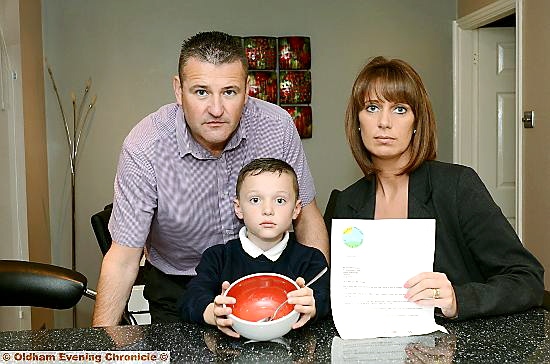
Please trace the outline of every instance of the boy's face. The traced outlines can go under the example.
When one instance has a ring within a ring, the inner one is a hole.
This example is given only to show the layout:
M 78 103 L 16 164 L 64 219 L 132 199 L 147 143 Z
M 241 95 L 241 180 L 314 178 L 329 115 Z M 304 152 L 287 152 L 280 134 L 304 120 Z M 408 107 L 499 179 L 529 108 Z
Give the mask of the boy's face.
M 247 175 L 243 181 L 239 195 L 235 200 L 235 211 L 237 216 L 242 219 L 247 227 L 248 237 L 252 242 L 264 250 L 269 249 L 281 241 L 283 235 L 290 227 L 293 219 L 297 217 L 301 209 L 301 204 L 297 197 L 293 187 L 293 180 L 291 175 L 287 173 L 269 172 L 264 172 L 257 175 Z

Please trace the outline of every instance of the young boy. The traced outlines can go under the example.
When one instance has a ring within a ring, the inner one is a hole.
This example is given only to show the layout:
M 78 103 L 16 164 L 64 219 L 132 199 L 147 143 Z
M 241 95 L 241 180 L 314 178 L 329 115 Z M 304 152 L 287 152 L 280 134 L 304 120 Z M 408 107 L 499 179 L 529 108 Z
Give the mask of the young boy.
M 222 305 L 235 303 L 235 298 L 220 295 L 229 287 L 230 283 L 246 275 L 263 272 L 272 272 L 282 274 L 294 279 L 301 288 L 288 294 L 290 304 L 295 304 L 295 310 L 301 314 L 299 320 L 293 325 L 294 329 L 301 327 L 309 320 L 324 317 L 329 311 L 329 274 L 325 273 L 320 279 L 309 287 L 305 287 L 305 280 L 309 281 L 328 264 L 323 254 L 317 249 L 305 246 L 294 240 L 288 232 L 293 220 L 300 214 L 301 202 L 298 197 L 298 184 L 296 175 L 292 167 L 285 162 L 277 159 L 265 158 L 253 160 L 240 171 L 237 181 L 234 205 L 236 215 L 244 221 L 245 226 L 240 230 L 239 238 L 224 244 L 215 245 L 205 250 L 196 269 L 197 275 L 188 284 L 179 306 L 183 320 L 193 322 L 214 325 L 229 336 L 240 337 L 231 327 L 232 323 L 226 316 L 231 313 L 231 308 Z

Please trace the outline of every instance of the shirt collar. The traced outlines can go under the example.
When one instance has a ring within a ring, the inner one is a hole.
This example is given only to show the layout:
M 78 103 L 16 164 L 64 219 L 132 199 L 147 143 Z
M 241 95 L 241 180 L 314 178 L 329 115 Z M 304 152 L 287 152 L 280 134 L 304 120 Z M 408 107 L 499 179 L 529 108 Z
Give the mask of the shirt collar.
M 254 258 L 256 258 L 263 254 L 270 260 L 274 262 L 278 259 L 286 247 L 288 242 L 289 236 L 289 232 L 287 231 L 280 242 L 270 249 L 266 251 L 264 251 L 253 243 L 250 239 L 247 238 L 247 230 L 245 225 L 239 230 L 239 236 L 242 248 L 249 255 Z
M 184 113 L 181 105 L 178 105 L 176 113 L 176 136 L 180 157 L 183 157 L 189 153 L 198 159 L 211 159 L 215 158 L 193 138 L 185 121 Z M 245 104 L 239 124 L 236 130 L 225 147 L 223 151 L 232 150 L 239 146 L 243 139 L 246 139 L 246 131 L 249 121 L 246 116 L 247 112 L 250 107 L 249 97 L 248 96 Z

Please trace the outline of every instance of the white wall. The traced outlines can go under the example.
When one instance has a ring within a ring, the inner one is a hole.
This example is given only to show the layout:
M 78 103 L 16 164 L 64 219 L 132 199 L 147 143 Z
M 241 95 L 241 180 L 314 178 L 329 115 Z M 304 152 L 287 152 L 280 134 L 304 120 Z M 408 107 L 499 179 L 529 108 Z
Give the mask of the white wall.
M 457 1 L 425 0 L 404 1 L 400 0 L 342 0 L 337 2 L 325 0 L 281 0 L 272 2 L 247 0 L 218 1 L 196 0 L 116 0 L 43 0 L 44 53 L 54 71 L 66 110 L 70 110 L 70 90 L 80 91 L 89 75 L 93 78 L 92 93 L 98 93 L 96 109 L 81 152 L 77 175 L 77 268 L 89 277 L 91 287 L 96 285 L 101 257 L 89 221 L 91 215 L 112 199 L 112 184 L 121 143 L 128 132 L 143 116 L 174 99 L 171 88 L 171 78 L 177 70 L 177 60 L 181 41 L 199 31 L 219 30 L 238 35 L 302 35 L 311 36 L 313 100 L 313 138 L 303 141 L 316 184 L 318 205 L 323 210 L 332 188 L 344 188 L 361 176 L 344 139 L 343 118 L 348 96 L 356 74 L 368 58 L 378 55 L 402 58 L 413 64 L 423 78 L 432 99 L 439 122 L 439 155 L 442 160 L 452 161 L 452 52 L 451 21 L 455 19 Z M 67 150 L 58 108 L 48 79 L 46 79 L 46 93 L 52 246 L 53 263 L 70 265 L 70 210 Z M 86 302 L 79 307 L 79 326 L 89 325 L 92 304 Z
M 25 178 L 25 155 L 22 98 L 21 69 L 21 43 L 19 17 L 19 0 L 0 0 L 0 150 L 0 168 L 2 172 L 0 176 L 0 233 L 3 240 L 0 246 L 0 259 L 28 259 L 27 238 Z M 17 307 L 0 307 L 0 331 L 27 329 L 31 329 L 30 309 Z M 13 76 L 14 71 L 17 75 L 15 80 Z M 17 318 L 21 312 L 22 319 Z

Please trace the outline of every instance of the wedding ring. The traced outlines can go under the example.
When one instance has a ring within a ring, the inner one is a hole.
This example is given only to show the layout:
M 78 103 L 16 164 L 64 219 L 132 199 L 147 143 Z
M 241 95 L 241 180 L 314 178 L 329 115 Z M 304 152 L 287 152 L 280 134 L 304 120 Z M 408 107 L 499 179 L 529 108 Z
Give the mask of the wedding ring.
M 439 299 L 440 297 L 440 289 L 438 288 L 434 288 L 433 291 L 433 299 Z

